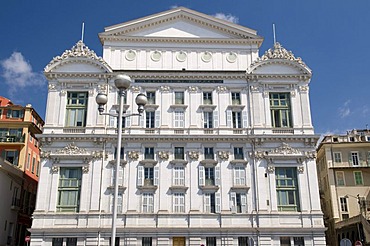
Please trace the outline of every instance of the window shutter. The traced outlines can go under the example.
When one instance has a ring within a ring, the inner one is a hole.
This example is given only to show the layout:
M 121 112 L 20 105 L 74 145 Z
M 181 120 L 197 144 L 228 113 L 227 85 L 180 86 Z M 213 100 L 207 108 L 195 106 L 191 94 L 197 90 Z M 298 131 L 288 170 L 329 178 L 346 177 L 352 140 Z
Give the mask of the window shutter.
M 160 126 L 160 111 L 158 110 L 156 111 L 155 112 L 155 128 L 159 128 Z
M 113 212 L 114 200 L 114 194 L 113 194 L 109 197 L 111 198 L 110 201 L 110 206 L 111 204 L 110 208 L 110 212 L 114 213 Z
M 119 174 L 118 179 L 118 184 L 119 186 L 123 186 L 123 169 L 120 165 L 118 168 L 118 173 L 119 171 L 118 176 Z
M 137 186 L 143 186 L 144 184 L 144 167 L 142 166 L 138 166 L 137 182 Z
M 156 166 L 154 168 L 154 185 L 157 186 L 158 186 L 159 180 L 159 168 L 160 167 Z
M 213 113 L 213 117 L 214 123 L 213 128 L 217 128 L 219 124 L 218 121 L 219 123 L 218 116 L 218 111 L 214 111 Z
M 242 213 L 246 213 L 247 211 L 247 207 L 246 194 L 240 194 L 241 202 L 241 211 Z
M 111 186 L 115 187 L 114 186 L 115 174 L 115 166 L 112 166 L 111 175 Z
M 143 113 L 139 118 L 140 118 L 140 125 L 141 127 L 145 127 L 145 115 L 147 114 Z
M 216 213 L 220 213 L 221 211 L 221 194 L 219 193 L 215 193 L 215 207 L 216 205 L 215 211 Z
M 19 115 L 20 113 L 19 118 L 23 118 L 24 116 L 24 110 L 20 110 L 20 111 Z
M 117 201 L 117 213 L 122 213 L 122 207 L 123 199 L 122 194 L 118 194 Z
M 209 213 L 211 211 L 210 206 L 211 202 L 210 201 L 210 195 L 211 194 L 208 193 L 204 194 L 204 211 Z
M 204 166 L 200 165 L 199 168 L 199 186 L 204 186 L 205 184 L 205 170 Z
M 9 118 L 10 118 L 12 114 L 12 110 L 11 109 L 7 109 L 7 112 L 6 117 Z
M 237 212 L 236 207 L 236 192 L 231 192 L 230 195 L 230 208 L 232 212 L 232 213 L 236 213 Z
M 215 184 L 216 186 L 220 185 L 220 168 L 221 167 L 217 166 L 215 168 Z
M 110 127 L 114 127 L 116 124 L 115 125 L 115 120 L 116 118 L 112 116 L 109 116 L 109 125 Z M 109 112 L 110 114 L 114 114 L 117 112 L 114 110 L 110 110 Z M 117 122 L 117 126 L 118 128 L 118 124 Z
M 242 119 L 243 123 L 242 127 L 245 128 L 248 126 L 248 121 L 247 112 L 246 111 L 242 111 Z
M 352 155 L 350 151 L 348 154 L 349 163 L 352 165 L 353 163 L 352 159 Z
M 125 125 L 126 128 L 131 127 L 131 117 L 126 117 L 122 120 L 126 120 Z M 132 114 L 131 113 L 131 111 L 129 110 L 125 113 L 128 115 Z
M 232 111 L 231 110 L 227 110 L 226 113 L 227 118 L 226 116 L 227 119 L 227 127 L 231 127 L 232 125 Z
M 234 170 L 234 185 L 240 185 L 240 174 L 239 169 L 235 167 Z
M 152 212 L 150 213 L 154 212 L 154 198 L 153 194 L 150 194 L 148 197 L 148 203 L 149 211 L 147 212 Z
M 246 175 L 245 168 L 242 168 L 240 171 L 240 185 L 246 185 Z

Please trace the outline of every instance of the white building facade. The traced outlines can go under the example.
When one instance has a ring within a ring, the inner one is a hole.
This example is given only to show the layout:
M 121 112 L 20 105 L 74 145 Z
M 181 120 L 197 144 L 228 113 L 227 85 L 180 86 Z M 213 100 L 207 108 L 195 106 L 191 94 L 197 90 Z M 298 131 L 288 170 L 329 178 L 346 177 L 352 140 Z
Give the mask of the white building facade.
M 136 20 L 108 27 L 99 36 L 103 46 L 103 58 L 98 57 L 81 41 L 48 64 L 45 71 L 49 86 L 44 132 L 41 137 L 43 157 L 37 201 L 31 233 L 31 245 L 109 245 L 111 231 L 115 152 L 121 151 L 122 161 L 120 165 L 117 228 L 117 245 L 290 245 L 326 245 L 315 163 L 315 145 L 318 138 L 312 126 L 309 101 L 309 86 L 311 71 L 302 61 L 277 43 L 260 58 L 258 52 L 263 39 L 253 30 L 181 7 Z M 117 120 L 113 117 L 99 115 L 95 98 L 100 91 L 109 95 L 106 112 L 115 112 L 119 99 L 113 82 L 115 75 L 124 73 L 130 76 L 133 82 L 127 92 L 124 106 L 126 113 L 136 113 L 135 97 L 139 93 L 145 93 L 149 100 L 142 117 L 124 118 L 122 150 L 117 150 Z

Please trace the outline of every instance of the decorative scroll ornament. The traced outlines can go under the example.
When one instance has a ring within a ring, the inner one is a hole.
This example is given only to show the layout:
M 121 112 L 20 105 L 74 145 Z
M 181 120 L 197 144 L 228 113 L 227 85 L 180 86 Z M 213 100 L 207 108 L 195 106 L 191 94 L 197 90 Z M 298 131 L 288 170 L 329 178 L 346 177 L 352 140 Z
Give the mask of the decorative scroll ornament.
M 226 160 L 225 161 L 229 159 L 229 154 L 231 154 L 227 151 L 218 151 L 218 158 L 222 160 Z
M 273 150 L 271 150 L 270 149 L 269 154 L 276 154 L 285 155 L 298 154 L 302 154 L 301 151 L 298 150 L 293 148 L 289 145 L 288 144 L 283 142 L 281 146 Z
M 308 151 L 305 153 L 305 157 L 308 159 L 315 159 L 316 157 L 316 152 L 314 151 Z
M 97 89 L 98 87 L 98 92 L 105 92 L 107 88 L 107 85 L 105 84 L 98 84 Z
M 303 92 L 307 92 L 308 90 L 308 86 L 304 85 L 305 86 L 299 86 L 299 90 Z
M 196 86 L 189 86 L 188 89 L 190 93 L 196 93 L 197 92 L 199 88 Z
M 84 154 L 86 154 L 86 150 L 78 147 L 78 146 L 75 145 L 75 143 L 70 143 L 72 144 L 69 144 L 65 147 L 62 149 L 56 151 L 56 154 L 75 155 Z
M 59 172 L 59 166 L 55 165 L 54 165 L 52 166 L 51 167 L 51 173 L 55 174 Z
M 89 166 L 88 165 L 86 166 L 82 166 L 82 169 L 83 173 L 88 173 L 89 171 Z
M 132 92 L 137 93 L 139 93 L 141 91 L 141 87 L 139 86 L 131 86 L 131 88 L 130 88 Z
M 260 86 L 256 86 L 252 85 L 251 87 L 250 85 L 250 90 L 253 92 L 259 92 L 260 90 Z
M 226 86 L 218 86 L 216 90 L 217 90 L 218 93 L 226 93 L 228 90 Z
M 56 84 L 50 84 L 49 83 L 48 88 L 49 91 L 56 90 Z
M 250 151 L 249 156 L 258 160 L 265 158 L 267 156 L 266 153 L 267 152 L 261 151 L 253 151 L 255 152 L 251 152 Z
M 41 159 L 42 158 L 49 159 L 50 157 L 51 152 L 49 151 L 41 151 L 40 154 Z
M 128 153 L 128 157 L 133 160 L 137 160 L 139 157 L 139 152 L 137 151 L 129 151 Z
M 80 40 L 80 42 L 79 40 L 75 46 L 74 46 L 69 50 L 65 50 L 65 51 L 61 56 L 57 56 L 52 59 L 52 60 L 43 70 L 47 72 L 50 68 L 50 67 L 59 62 L 70 58 L 82 58 L 82 57 L 90 59 L 98 62 L 105 65 L 105 66 L 109 67 L 109 65 L 104 61 L 102 57 L 97 56 L 95 52 L 91 50 Z
M 274 173 L 275 169 L 276 168 L 272 165 L 268 165 L 267 167 L 267 171 L 270 173 Z
M 158 154 L 159 158 L 163 159 L 164 160 L 168 160 L 169 158 L 169 152 L 167 151 L 159 151 Z
M 161 92 L 169 92 L 171 90 L 170 86 L 161 86 L 160 89 Z
M 304 171 L 304 166 L 299 166 L 297 169 L 298 173 L 303 173 Z
M 189 151 L 188 154 L 189 154 L 189 158 L 194 160 L 198 160 L 199 158 L 199 152 L 197 151 Z

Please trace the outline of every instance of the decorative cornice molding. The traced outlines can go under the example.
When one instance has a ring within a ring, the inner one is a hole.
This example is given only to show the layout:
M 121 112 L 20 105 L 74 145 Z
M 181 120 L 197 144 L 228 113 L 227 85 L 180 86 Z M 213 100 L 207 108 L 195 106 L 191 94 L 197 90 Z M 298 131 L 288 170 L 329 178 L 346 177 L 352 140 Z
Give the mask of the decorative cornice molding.
M 189 151 L 188 154 L 190 159 L 194 160 L 198 160 L 199 158 L 199 151 Z
M 218 157 L 220 160 L 227 161 L 229 158 L 230 153 L 227 151 L 218 151 Z
M 164 160 L 168 160 L 169 158 L 169 152 L 167 151 L 159 151 L 158 154 L 159 158 Z
M 129 151 L 128 153 L 128 157 L 133 160 L 138 160 L 139 156 L 139 152 L 137 151 Z
M 281 146 L 275 149 L 268 151 L 268 155 L 300 155 L 303 153 L 300 150 L 292 148 L 290 145 L 284 142 L 283 142 Z
M 216 91 L 219 93 L 227 93 L 228 92 L 228 88 L 225 86 L 217 86 Z

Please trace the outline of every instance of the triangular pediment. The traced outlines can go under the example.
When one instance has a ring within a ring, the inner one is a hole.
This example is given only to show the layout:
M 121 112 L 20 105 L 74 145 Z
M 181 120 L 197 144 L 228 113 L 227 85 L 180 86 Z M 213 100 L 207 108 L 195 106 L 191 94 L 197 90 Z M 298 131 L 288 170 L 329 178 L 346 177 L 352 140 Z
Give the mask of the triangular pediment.
M 125 36 L 123 37 L 164 38 L 186 38 L 209 39 L 239 39 L 258 40 L 258 42 L 262 42 L 262 38 L 258 36 L 256 31 L 252 29 L 238 25 L 234 23 L 223 20 L 195 11 L 182 7 L 177 8 L 149 16 L 135 20 L 111 26 L 105 28 L 105 32 L 99 34 L 102 41 L 107 38 L 114 36 L 114 37 Z

